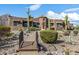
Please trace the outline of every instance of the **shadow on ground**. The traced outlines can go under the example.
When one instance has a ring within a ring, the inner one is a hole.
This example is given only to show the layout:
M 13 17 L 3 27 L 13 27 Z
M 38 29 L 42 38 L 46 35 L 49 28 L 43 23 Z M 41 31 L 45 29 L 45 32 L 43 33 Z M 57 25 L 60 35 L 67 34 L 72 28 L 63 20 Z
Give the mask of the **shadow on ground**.
M 44 45 L 40 44 L 38 45 L 39 47 L 39 51 L 47 51 L 47 49 Z
M 59 44 L 65 42 L 62 40 L 58 40 L 53 44 Z

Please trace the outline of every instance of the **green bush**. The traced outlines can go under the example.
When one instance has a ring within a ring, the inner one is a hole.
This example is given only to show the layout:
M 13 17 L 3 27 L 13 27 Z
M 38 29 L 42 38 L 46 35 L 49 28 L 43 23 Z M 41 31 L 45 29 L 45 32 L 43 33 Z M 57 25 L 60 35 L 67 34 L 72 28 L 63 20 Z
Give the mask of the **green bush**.
M 4 26 L 0 26 L 0 36 L 4 36 L 6 33 L 10 32 L 11 28 L 9 27 Z
M 38 28 L 34 27 L 30 27 L 29 30 L 32 31 L 41 30 Z
M 37 29 L 34 27 L 30 27 L 29 30 L 31 31 L 35 31 Z
M 53 43 L 57 40 L 58 36 L 58 32 L 50 30 L 41 30 L 40 32 L 40 36 L 43 42 L 46 43 Z
M 0 26 L 0 31 L 10 31 L 12 29 L 10 27 L 4 26 Z
M 5 34 L 5 36 L 9 37 L 13 35 L 14 34 L 9 32 Z

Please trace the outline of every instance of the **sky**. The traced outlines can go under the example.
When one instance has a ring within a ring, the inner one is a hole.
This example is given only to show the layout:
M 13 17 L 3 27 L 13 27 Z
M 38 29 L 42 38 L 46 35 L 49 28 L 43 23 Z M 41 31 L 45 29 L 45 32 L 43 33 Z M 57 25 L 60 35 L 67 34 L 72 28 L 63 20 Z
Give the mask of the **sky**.
M 26 19 L 27 15 L 27 8 L 30 8 L 30 12 L 31 16 L 36 17 L 43 16 L 47 16 L 49 18 L 62 19 L 64 19 L 65 15 L 68 15 L 69 19 L 68 20 L 75 25 L 79 25 L 79 4 L 0 4 L 0 15 L 9 14 L 13 16 L 21 17 L 25 17 Z

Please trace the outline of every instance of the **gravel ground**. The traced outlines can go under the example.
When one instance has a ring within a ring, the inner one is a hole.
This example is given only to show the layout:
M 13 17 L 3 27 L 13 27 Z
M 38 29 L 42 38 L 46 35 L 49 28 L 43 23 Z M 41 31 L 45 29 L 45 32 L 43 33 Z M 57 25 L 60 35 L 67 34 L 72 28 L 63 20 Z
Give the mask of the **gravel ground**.
M 18 55 L 16 54 L 23 55 L 33 55 L 31 54 L 36 55 L 66 55 L 66 51 L 67 53 L 68 51 L 69 55 L 79 55 L 79 33 L 77 36 L 73 36 L 73 33 L 71 32 L 70 36 L 63 36 L 57 39 L 59 40 L 55 43 L 53 44 L 47 44 L 42 42 L 39 36 L 39 43 L 43 45 L 46 49 L 47 50 L 43 50 L 39 52 L 37 52 L 33 51 L 35 52 L 31 51 L 27 52 L 22 52 L 16 53 L 16 51 L 18 48 L 18 40 L 15 40 L 11 42 L 13 43 L 5 46 L 7 47 L 1 48 L 0 49 L 0 55 Z M 29 37 L 25 37 L 25 41 L 27 38 Z M 25 34 L 24 36 L 26 36 Z M 33 34 L 33 33 L 32 32 L 32 34 Z M 29 33 L 29 35 L 30 35 L 30 34 Z M 39 33 L 39 35 L 40 35 L 40 34 Z M 35 35 L 34 34 L 34 36 L 35 36 Z M 33 37 L 32 36 L 32 38 L 33 38 Z
M 0 46 L 1 47 L 0 50 L 0 55 L 16 55 L 17 53 L 16 54 L 16 49 L 18 49 L 18 40 L 15 40 L 10 43 L 12 44 L 7 44 L 3 46 Z

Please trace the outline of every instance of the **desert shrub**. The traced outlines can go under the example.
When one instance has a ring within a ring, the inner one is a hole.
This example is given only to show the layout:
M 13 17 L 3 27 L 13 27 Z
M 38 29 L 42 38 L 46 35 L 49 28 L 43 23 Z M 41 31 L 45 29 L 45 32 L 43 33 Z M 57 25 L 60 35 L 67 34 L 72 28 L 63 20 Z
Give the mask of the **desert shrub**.
M 6 26 L 0 26 L 0 32 L 2 30 L 6 31 L 10 31 L 11 28 Z
M 10 32 L 11 28 L 9 27 L 4 26 L 0 26 L 0 36 L 4 36 L 6 33 Z
M 74 35 L 77 35 L 79 33 L 77 32 L 79 31 L 75 30 L 73 31 Z
M 71 31 L 69 30 L 65 30 L 64 33 L 65 36 L 69 36 Z
M 74 28 L 77 30 L 79 30 L 79 25 L 78 25 Z
M 40 28 L 36 28 L 36 30 L 42 30 Z
M 30 32 L 31 31 L 35 31 L 37 29 L 34 27 L 29 27 Z
M 5 36 L 9 37 L 13 35 L 14 34 L 9 32 L 5 34 Z
M 50 30 L 41 30 L 40 33 L 41 40 L 45 43 L 53 43 L 57 40 L 58 36 L 58 32 Z
M 32 31 L 41 30 L 38 28 L 34 27 L 30 27 L 29 30 Z
M 6 33 L 5 34 L 6 40 L 9 40 L 9 37 L 13 35 L 13 33 L 8 32 Z

